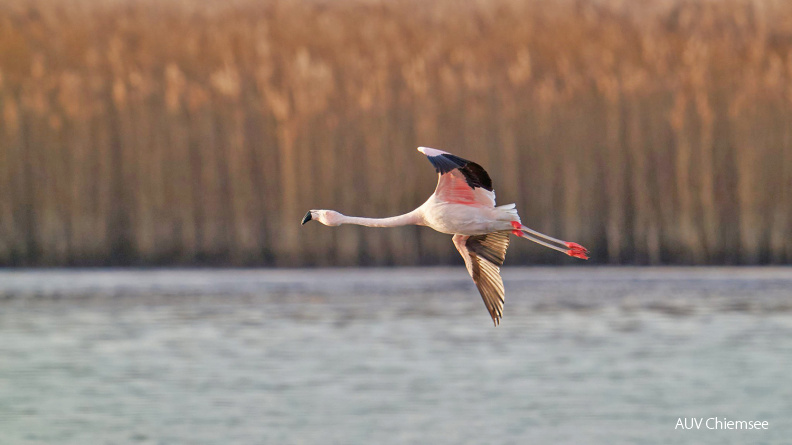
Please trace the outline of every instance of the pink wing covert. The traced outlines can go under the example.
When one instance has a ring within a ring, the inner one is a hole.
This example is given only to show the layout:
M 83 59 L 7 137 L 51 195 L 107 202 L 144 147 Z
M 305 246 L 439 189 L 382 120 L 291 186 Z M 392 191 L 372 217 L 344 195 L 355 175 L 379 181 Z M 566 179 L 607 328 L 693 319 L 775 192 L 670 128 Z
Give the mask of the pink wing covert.
M 450 203 L 491 207 L 495 207 L 495 193 L 481 188 L 471 188 L 462 173 L 457 169 L 444 174 L 440 174 L 435 192 L 436 197 L 441 200 Z
M 426 147 L 421 147 L 417 149 L 426 155 L 439 174 L 435 195 L 440 200 L 451 203 L 467 205 L 495 207 L 495 196 L 490 178 L 486 171 L 479 165 L 475 163 L 440 150 Z

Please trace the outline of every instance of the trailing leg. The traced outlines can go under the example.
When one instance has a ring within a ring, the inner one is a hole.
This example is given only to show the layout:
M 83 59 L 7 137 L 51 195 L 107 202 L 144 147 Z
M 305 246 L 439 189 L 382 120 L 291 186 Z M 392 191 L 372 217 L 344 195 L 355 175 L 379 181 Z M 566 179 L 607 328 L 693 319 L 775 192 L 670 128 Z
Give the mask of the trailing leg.
M 577 243 L 572 242 L 568 242 L 554 238 L 531 229 L 523 225 L 518 221 L 512 221 L 513 228 L 512 233 L 517 236 L 530 240 L 539 244 L 577 258 L 588 259 L 588 250 L 584 247 Z

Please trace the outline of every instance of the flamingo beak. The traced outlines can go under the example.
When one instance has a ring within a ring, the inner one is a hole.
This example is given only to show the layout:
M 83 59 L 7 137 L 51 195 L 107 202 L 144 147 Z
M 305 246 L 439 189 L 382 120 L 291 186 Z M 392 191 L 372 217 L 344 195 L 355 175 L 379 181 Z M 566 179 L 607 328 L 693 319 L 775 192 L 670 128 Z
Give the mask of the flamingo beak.
M 310 211 L 308 211 L 304 217 L 301 222 L 301 225 L 303 225 L 312 220 L 312 216 Z

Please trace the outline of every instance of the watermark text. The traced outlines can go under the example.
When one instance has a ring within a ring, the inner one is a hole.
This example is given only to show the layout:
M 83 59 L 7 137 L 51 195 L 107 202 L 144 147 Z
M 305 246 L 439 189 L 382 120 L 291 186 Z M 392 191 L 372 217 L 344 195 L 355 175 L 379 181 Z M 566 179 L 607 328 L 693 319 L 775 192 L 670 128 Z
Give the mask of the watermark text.
M 711 417 L 707 418 L 678 418 L 675 429 L 683 429 L 688 430 L 695 429 L 724 430 L 746 430 L 769 429 L 769 422 L 757 420 L 729 420 L 726 418 Z

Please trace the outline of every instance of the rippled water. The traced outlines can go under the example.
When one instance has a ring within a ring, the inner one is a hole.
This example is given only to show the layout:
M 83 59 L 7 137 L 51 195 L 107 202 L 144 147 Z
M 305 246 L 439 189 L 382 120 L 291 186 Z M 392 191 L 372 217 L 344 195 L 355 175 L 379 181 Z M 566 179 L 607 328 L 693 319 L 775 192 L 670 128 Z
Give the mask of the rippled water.
M 99 444 L 448 444 L 791 443 L 792 431 L 792 269 L 595 269 L 506 268 L 504 275 L 507 289 L 506 314 L 500 327 L 495 328 L 463 268 L 439 269 L 264 271 L 0 271 L 0 444 Z M 687 417 L 769 421 L 768 431 L 674 430 L 678 419 Z

